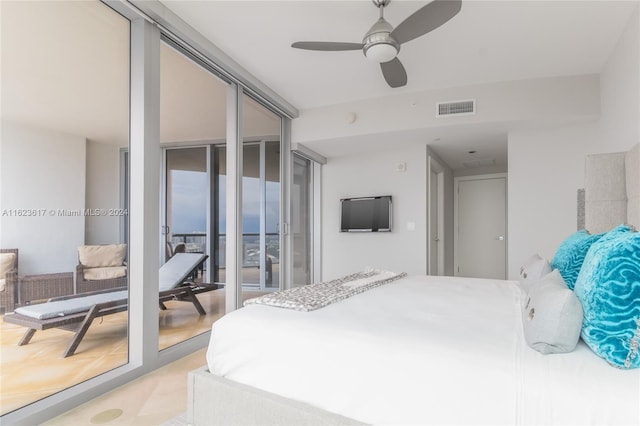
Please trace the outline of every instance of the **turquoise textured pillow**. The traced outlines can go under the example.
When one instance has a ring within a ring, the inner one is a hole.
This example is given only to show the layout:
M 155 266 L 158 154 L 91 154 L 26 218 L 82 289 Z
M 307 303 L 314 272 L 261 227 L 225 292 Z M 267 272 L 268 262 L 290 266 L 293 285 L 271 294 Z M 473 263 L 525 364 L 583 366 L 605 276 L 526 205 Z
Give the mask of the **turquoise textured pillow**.
M 623 369 L 640 368 L 640 356 L 637 351 L 640 340 L 640 234 L 618 227 L 592 245 L 586 257 L 575 286 L 575 293 L 583 306 L 584 316 L 581 334 L 582 338 L 593 351 L 612 365 Z
M 562 277 L 566 283 L 568 288 L 573 290 L 585 257 L 591 245 L 600 239 L 605 234 L 600 234 L 590 235 L 586 230 L 581 230 L 567 237 L 560 245 L 551 262 L 551 268 L 559 270 Z

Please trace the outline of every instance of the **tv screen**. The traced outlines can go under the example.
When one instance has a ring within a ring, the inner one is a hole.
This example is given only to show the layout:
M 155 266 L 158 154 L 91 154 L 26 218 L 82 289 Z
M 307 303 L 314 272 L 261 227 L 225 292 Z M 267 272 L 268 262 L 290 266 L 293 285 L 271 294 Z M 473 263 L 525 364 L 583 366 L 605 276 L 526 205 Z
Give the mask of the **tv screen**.
M 390 232 L 392 225 L 392 196 L 380 196 L 378 197 L 372 197 L 350 198 L 341 200 L 341 232 Z

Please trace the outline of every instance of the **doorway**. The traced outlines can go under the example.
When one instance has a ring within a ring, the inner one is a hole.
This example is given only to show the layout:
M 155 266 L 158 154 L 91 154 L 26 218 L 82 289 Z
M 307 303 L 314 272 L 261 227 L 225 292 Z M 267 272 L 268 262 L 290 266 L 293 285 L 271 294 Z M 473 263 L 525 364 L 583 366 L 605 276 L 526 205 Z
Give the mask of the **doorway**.
M 280 192 L 281 188 L 280 169 L 280 140 L 267 141 L 263 140 L 256 142 L 245 142 L 243 149 L 243 165 L 242 188 L 243 205 L 242 218 L 243 233 L 242 248 L 242 285 L 248 290 L 271 291 L 280 290 Z
M 429 156 L 428 166 L 429 170 L 428 177 L 428 191 L 427 200 L 428 204 L 427 213 L 428 238 L 427 249 L 428 256 L 427 265 L 427 273 L 430 275 L 444 275 L 444 217 L 444 167 L 433 157 Z
M 455 262 L 454 275 L 464 277 L 506 279 L 506 248 L 507 244 L 506 225 L 507 216 L 506 211 L 506 174 L 492 174 L 479 176 L 459 177 L 454 179 L 454 209 L 455 233 L 454 258 Z

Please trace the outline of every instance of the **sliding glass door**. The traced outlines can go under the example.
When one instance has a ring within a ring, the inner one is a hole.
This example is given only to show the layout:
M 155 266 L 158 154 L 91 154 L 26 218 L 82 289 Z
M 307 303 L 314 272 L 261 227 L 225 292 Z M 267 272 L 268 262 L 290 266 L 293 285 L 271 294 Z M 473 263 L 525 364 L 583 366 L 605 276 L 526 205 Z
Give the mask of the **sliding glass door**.
M 293 154 L 292 187 L 292 219 L 293 247 L 292 251 L 293 263 L 293 279 L 292 286 L 296 286 L 309 284 L 313 281 L 312 266 L 312 248 L 313 188 L 312 184 L 313 166 L 313 162 L 299 155 Z
M 225 143 L 227 114 L 226 110 L 228 83 L 220 78 L 204 64 L 169 39 L 163 39 L 160 46 L 160 142 L 158 148 L 162 154 L 162 163 L 160 189 L 160 212 L 159 259 L 161 267 L 178 253 L 196 253 L 209 256 L 204 264 L 193 270 L 178 270 L 177 275 L 187 274 L 202 291 L 196 296 L 205 313 L 198 312 L 191 303 L 175 300 L 164 302 L 160 313 L 159 346 L 161 350 L 192 338 L 210 330 L 211 324 L 225 313 L 225 288 L 214 289 L 202 285 L 215 282 L 217 269 L 215 221 L 217 217 L 216 192 L 212 190 L 215 183 L 215 143 Z
M 210 47 L 196 44 L 195 29 L 175 34 L 169 29 L 186 27 L 159 2 L 137 2 L 134 9 L 127 2 L 90 0 L 78 2 L 2 2 L 2 157 L 0 161 L 3 210 L 33 214 L 2 217 L 1 248 L 19 250 L 18 275 L 45 280 L 39 283 L 58 295 L 69 296 L 78 291 L 78 255 L 81 245 L 127 245 L 123 261 L 129 293 L 125 310 L 94 321 L 73 356 L 61 356 L 71 337 L 66 330 L 40 331 L 29 345 L 16 346 L 25 328 L 2 320 L 0 359 L 1 378 L 0 409 L 3 424 L 37 424 L 204 345 L 212 322 L 237 305 L 235 293 L 226 290 L 244 284 L 233 272 L 234 282 L 227 283 L 225 248 L 245 238 L 226 235 L 227 181 L 242 180 L 239 161 L 226 171 L 226 144 L 258 145 L 259 220 L 253 230 L 255 245 L 247 248 L 248 266 L 257 270 L 258 279 L 246 285 L 265 290 L 281 286 L 280 255 L 282 244 L 282 181 L 288 182 L 288 173 L 282 174 L 282 152 L 288 151 L 290 132 L 280 133 L 297 110 L 232 64 L 220 63 Z M 222 284 L 218 290 L 197 294 L 207 316 L 200 315 L 191 304 L 170 299 L 158 313 L 158 270 L 181 242 L 180 250 L 204 251 L 210 259 L 199 279 Z M 0 310 L 5 317 L 17 306 L 40 301 L 19 291 Z M 234 202 L 228 213 L 234 216 L 243 208 Z M 248 261 L 252 254 L 258 268 Z M 170 351 L 154 352 L 175 345 Z M 154 22 L 147 18 L 157 11 Z
M 207 253 L 207 227 L 209 183 L 209 174 L 207 168 L 207 147 L 194 147 L 196 148 L 166 149 L 166 223 L 164 231 L 166 237 L 165 246 L 165 255 L 168 260 L 175 252 Z
M 243 286 L 250 290 L 266 291 L 279 289 L 280 283 L 280 165 L 280 141 L 260 141 L 245 144 L 243 150 L 243 243 L 242 276 Z
M 127 227 L 130 212 L 122 203 L 128 195 L 129 186 L 120 182 L 120 150 L 129 148 L 131 27 L 129 20 L 99 1 L 20 2 L 4 0 L 1 5 L 2 48 L 1 175 L 0 260 L 9 263 L 16 273 L 1 276 L 0 305 L 0 424 L 10 424 L 21 407 L 43 406 L 38 401 L 93 379 L 130 362 L 129 338 L 130 324 L 127 312 L 117 312 L 92 322 L 74 351 L 67 350 L 74 334 L 62 329 L 38 330 L 28 344 L 19 345 L 28 327 L 10 322 L 15 308 L 28 309 L 53 297 L 67 297 L 82 301 L 88 291 L 126 287 L 113 294 L 119 307 L 127 305 L 129 280 L 131 271 Z M 113 267 L 102 268 L 101 256 L 110 258 Z M 48 325 L 67 328 L 70 324 L 51 320 Z M 131 165 L 131 171 L 139 173 L 139 165 Z
M 281 142 L 280 138 L 281 118 L 276 114 L 248 96 L 243 96 L 243 121 L 242 134 L 244 139 L 243 150 L 242 201 L 242 270 L 241 279 L 244 299 L 266 291 L 280 290 L 281 282 L 280 266 L 281 228 Z

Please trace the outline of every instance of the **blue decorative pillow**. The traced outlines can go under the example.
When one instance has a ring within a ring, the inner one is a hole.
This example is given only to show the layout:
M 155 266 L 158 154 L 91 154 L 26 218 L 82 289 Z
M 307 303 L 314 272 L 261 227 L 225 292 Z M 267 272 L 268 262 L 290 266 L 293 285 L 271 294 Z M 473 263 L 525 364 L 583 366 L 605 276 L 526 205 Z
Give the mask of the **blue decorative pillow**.
M 628 228 L 618 227 L 592 245 L 586 257 L 575 286 L 575 293 L 583 306 L 584 316 L 581 334 L 582 338 L 597 355 L 616 367 L 627 369 L 640 368 L 640 355 L 637 350 L 640 340 L 640 233 L 629 232 Z
M 551 262 L 551 268 L 559 270 L 562 277 L 566 283 L 568 288 L 573 290 L 585 257 L 591 245 L 605 234 L 590 235 L 586 230 L 581 230 L 567 237 L 560 245 L 556 253 Z

